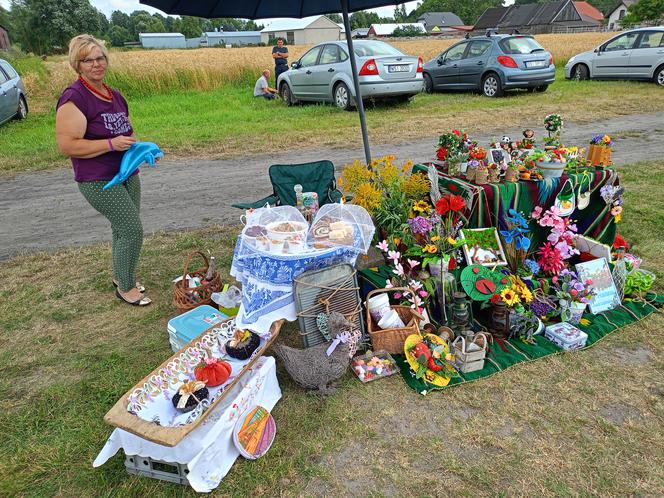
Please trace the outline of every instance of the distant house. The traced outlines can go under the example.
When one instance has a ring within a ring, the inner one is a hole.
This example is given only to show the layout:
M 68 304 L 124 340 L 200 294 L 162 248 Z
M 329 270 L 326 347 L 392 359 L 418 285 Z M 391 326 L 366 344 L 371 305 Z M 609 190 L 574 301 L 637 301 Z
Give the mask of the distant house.
M 261 31 L 220 31 L 218 32 L 207 32 L 203 33 L 202 44 L 206 45 L 209 47 L 214 46 L 237 45 L 241 46 L 253 44 L 254 45 L 261 43 Z
M 536 34 L 553 32 L 563 30 L 585 30 L 600 26 L 601 22 L 586 16 L 582 16 L 572 0 L 561 0 L 553 2 L 526 4 L 488 8 L 476 22 L 474 28 L 474 32 L 482 33 L 489 29 L 496 29 L 500 32 L 508 32 L 516 30 L 522 33 Z
M 417 22 L 423 24 L 427 33 L 438 33 L 453 32 L 452 26 L 461 26 L 464 24 L 457 15 L 451 12 L 427 12 L 417 18 Z
M 186 48 L 187 46 L 185 36 L 180 33 L 139 33 L 139 40 L 143 48 L 156 49 L 165 49 Z
M 7 50 L 10 48 L 10 44 L 8 30 L 1 25 L 0 26 L 0 50 Z
M 339 40 L 341 31 L 339 25 L 325 16 L 322 15 L 318 16 L 313 16 L 301 19 L 286 19 L 274 21 L 263 29 L 260 33 L 262 43 L 270 44 L 277 38 L 283 38 L 287 45 L 314 44 L 329 41 Z
M 369 30 L 369 28 L 358 28 L 354 30 L 352 30 L 351 34 L 352 38 L 367 38 Z
M 622 19 L 624 18 L 628 11 L 630 6 L 634 5 L 639 0 L 622 0 L 612 9 L 607 17 L 607 24 L 610 29 L 619 29 L 621 24 Z
M 422 32 L 422 33 L 426 33 L 426 30 L 423 24 L 419 23 L 385 23 L 381 24 L 372 24 L 369 29 L 368 34 L 369 37 L 387 37 L 392 35 L 394 31 L 398 28 L 412 27 Z
M 589 3 L 585 1 L 574 1 L 575 6 L 582 19 L 589 21 L 595 21 L 600 23 L 604 23 L 604 14 L 598 9 Z

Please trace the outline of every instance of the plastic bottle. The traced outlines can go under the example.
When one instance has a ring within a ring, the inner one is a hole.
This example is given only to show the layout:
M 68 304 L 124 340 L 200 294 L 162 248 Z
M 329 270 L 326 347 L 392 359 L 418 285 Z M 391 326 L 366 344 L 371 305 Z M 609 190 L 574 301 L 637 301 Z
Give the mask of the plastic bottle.
M 301 184 L 296 184 L 295 186 L 294 184 L 294 189 L 296 196 L 296 206 L 298 210 L 302 211 L 303 207 L 303 188 Z

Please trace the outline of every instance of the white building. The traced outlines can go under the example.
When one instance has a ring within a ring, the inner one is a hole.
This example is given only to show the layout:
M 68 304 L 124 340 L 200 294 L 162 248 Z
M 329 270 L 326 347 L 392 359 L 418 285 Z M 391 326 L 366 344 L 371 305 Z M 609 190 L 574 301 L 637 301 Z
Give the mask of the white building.
M 622 20 L 627 13 L 630 6 L 635 4 L 638 0 L 621 0 L 613 9 L 607 17 L 607 25 L 610 30 L 617 29 L 621 28 L 620 24 Z
M 321 15 L 298 19 L 284 19 L 275 21 L 261 30 L 261 42 L 271 44 L 277 38 L 284 38 L 286 45 L 316 44 L 322 42 L 339 40 L 341 32 L 339 25 L 325 16 Z
M 188 48 L 184 34 L 179 33 L 139 33 L 139 40 L 143 48 L 160 49 Z
M 372 24 L 369 29 L 368 34 L 369 37 L 382 37 L 391 36 L 394 31 L 398 28 L 412 27 L 421 32 L 426 34 L 426 29 L 423 23 L 384 23 L 382 24 Z
M 255 45 L 261 42 L 261 33 L 258 31 L 219 31 L 217 32 L 207 32 L 203 33 L 204 44 L 209 47 L 216 46 L 237 45 L 241 46 L 250 44 Z

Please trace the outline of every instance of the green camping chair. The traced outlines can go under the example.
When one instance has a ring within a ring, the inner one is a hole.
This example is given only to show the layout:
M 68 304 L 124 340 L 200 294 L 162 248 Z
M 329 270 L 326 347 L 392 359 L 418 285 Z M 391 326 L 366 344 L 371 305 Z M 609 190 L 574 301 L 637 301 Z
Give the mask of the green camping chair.
M 272 194 L 258 201 L 245 203 L 236 203 L 231 206 L 241 209 L 258 209 L 268 204 L 272 206 L 287 205 L 296 206 L 296 197 L 294 189 L 295 184 L 301 184 L 304 192 L 317 192 L 320 206 L 330 203 L 338 203 L 343 196 L 341 192 L 336 188 L 336 183 L 333 164 L 328 160 L 307 163 L 283 165 L 273 165 L 269 167 L 269 174 L 273 189 Z

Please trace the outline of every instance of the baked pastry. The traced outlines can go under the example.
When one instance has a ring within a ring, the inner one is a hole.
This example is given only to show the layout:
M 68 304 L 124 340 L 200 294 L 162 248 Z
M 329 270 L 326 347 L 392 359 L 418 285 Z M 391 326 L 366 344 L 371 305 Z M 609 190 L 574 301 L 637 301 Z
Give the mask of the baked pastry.
M 260 346 L 260 337 L 255 333 L 248 330 L 238 330 L 232 339 L 227 342 L 225 346 L 226 352 L 230 357 L 241 360 L 245 360 L 251 357 L 252 353 Z
M 176 410 L 182 412 L 188 412 L 194 409 L 203 401 L 209 397 L 209 392 L 202 381 L 197 380 L 182 384 L 172 398 L 172 402 Z

